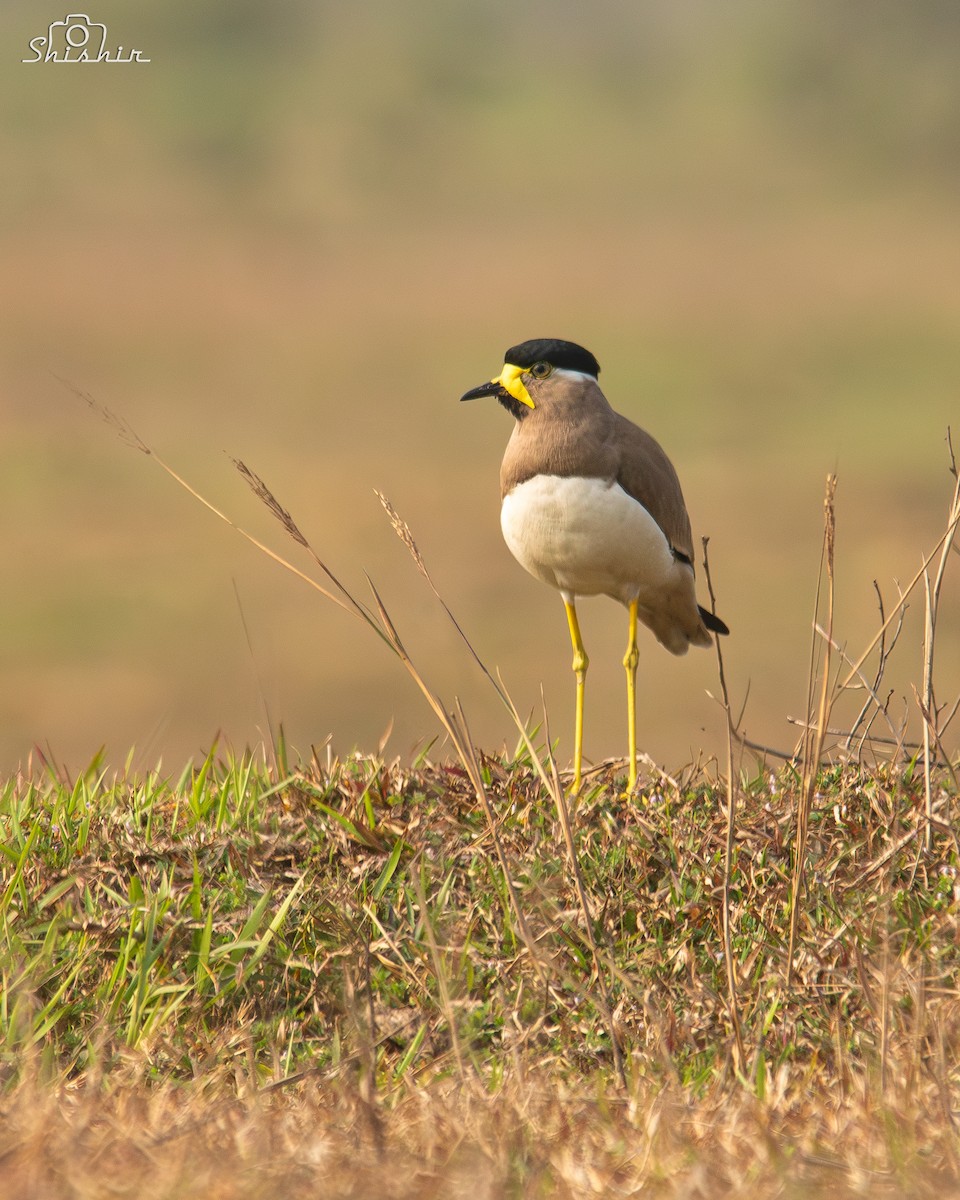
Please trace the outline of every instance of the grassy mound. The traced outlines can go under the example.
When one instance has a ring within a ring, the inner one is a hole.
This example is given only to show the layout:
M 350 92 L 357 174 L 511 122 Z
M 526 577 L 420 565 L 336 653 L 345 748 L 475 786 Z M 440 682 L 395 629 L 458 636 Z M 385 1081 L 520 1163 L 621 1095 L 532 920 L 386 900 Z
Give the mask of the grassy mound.
M 589 777 L 565 839 L 560 813 L 527 760 L 479 758 L 494 822 L 489 821 L 463 768 L 421 761 L 412 768 L 364 757 L 288 766 L 212 755 L 180 776 L 106 777 L 96 763 L 76 780 L 50 769 L 8 780 L 1 795 L 3 1108 L 0 1184 L 6 1197 L 103 1196 L 148 1197 L 455 1196 L 760 1195 L 950 1195 L 960 1188 L 955 1120 L 960 1042 L 958 844 L 949 822 L 956 789 L 949 769 L 935 779 L 931 827 L 921 770 L 845 765 L 821 771 L 810 815 L 792 963 L 789 945 L 800 778 L 790 766 L 739 781 L 734 845 L 728 857 L 726 786 L 701 768 L 647 776 L 640 797 L 624 799 L 610 767 Z

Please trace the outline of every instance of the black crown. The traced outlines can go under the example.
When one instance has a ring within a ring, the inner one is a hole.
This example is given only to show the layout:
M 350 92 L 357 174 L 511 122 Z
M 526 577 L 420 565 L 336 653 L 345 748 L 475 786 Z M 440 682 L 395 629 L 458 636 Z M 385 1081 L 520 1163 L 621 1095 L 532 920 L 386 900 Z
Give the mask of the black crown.
M 564 340 L 547 338 L 529 340 L 510 348 L 504 356 L 505 363 L 526 369 L 538 362 L 546 362 L 557 368 L 579 371 L 595 378 L 599 376 L 600 366 L 593 354 L 578 344 Z

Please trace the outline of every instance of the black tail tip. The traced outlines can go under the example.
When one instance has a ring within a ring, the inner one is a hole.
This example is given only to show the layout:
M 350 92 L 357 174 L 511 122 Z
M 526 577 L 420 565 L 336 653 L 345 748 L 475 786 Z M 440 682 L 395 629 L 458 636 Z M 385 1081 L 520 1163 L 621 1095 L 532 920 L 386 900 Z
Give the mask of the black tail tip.
M 709 611 L 698 605 L 699 612 L 704 625 L 711 632 L 721 635 L 729 635 L 729 629 L 725 623 L 718 617 Z

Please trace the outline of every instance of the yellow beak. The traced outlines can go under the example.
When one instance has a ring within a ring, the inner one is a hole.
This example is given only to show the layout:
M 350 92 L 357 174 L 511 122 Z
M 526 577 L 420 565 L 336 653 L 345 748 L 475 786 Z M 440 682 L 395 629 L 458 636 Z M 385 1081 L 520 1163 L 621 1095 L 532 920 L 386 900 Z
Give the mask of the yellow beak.
M 504 365 L 500 376 L 491 381 L 502 386 L 506 391 L 521 403 L 531 408 L 535 407 L 534 403 L 521 378 L 525 369 L 508 363 Z

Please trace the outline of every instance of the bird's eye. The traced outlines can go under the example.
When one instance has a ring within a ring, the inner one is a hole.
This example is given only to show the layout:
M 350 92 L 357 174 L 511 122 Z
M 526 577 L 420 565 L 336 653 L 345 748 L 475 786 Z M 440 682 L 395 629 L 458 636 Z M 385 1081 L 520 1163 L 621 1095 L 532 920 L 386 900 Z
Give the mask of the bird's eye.
M 543 379 L 549 376 L 553 369 L 550 363 L 542 361 L 536 363 L 529 369 L 529 373 L 535 378 L 539 379 Z

